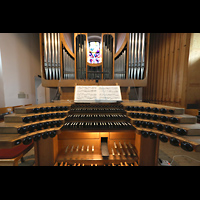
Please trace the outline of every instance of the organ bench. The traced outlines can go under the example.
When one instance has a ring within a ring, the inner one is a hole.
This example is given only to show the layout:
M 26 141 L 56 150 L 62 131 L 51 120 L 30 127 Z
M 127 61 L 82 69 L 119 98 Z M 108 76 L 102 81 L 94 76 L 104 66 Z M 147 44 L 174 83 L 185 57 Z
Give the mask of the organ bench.
M 197 124 L 197 117 L 184 114 L 184 109 L 180 108 L 134 101 L 126 101 L 114 103 L 76 103 L 73 101 L 58 101 L 56 102 L 16 108 L 13 114 L 5 115 L 5 122 L 0 123 L 0 148 L 2 149 L 15 147 L 23 144 L 28 145 L 34 141 L 35 161 L 35 165 L 40 166 L 136 166 L 157 166 L 158 162 L 159 142 L 169 142 L 171 145 L 179 147 L 186 151 L 200 151 L 200 124 Z

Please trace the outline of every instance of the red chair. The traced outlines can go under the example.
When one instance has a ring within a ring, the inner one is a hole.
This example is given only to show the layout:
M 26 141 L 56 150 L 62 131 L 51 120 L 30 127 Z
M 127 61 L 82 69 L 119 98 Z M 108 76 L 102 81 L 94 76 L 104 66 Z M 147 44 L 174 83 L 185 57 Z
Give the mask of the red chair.
M 8 149 L 0 149 L 0 166 L 18 166 L 18 162 L 20 158 L 22 160 L 24 155 L 29 151 L 31 150 L 34 144 L 33 140 L 32 143 L 28 145 L 21 144 L 15 147 Z
M 0 166 L 18 166 L 18 161 L 20 158 L 23 163 L 23 157 L 28 151 L 32 149 L 33 145 L 34 145 L 32 141 L 32 143 L 28 145 L 21 144 L 15 147 L 8 149 L 0 149 Z M 13 113 L 15 107 L 20 107 L 23 105 L 19 105 L 19 106 L 10 107 L 0 108 L 0 122 L 3 121 L 4 121 L 4 116 L 7 114 Z

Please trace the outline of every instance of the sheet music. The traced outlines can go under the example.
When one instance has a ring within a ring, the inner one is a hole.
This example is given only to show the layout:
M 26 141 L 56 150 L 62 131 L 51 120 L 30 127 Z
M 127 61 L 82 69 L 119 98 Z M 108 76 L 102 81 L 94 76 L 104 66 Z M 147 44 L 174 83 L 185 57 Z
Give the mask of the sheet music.
M 75 90 L 75 94 L 74 101 L 79 103 L 83 102 L 111 102 L 122 101 L 121 96 L 120 86 L 76 86 Z
M 87 100 L 88 101 L 95 101 L 97 98 L 97 87 L 95 86 L 76 86 L 75 95 L 75 96 L 74 100 L 77 101 Z
M 99 94 L 98 99 L 100 100 L 104 100 L 108 101 L 112 100 L 116 101 L 120 101 L 122 100 L 121 97 L 120 87 L 118 86 L 98 86 L 98 96 Z

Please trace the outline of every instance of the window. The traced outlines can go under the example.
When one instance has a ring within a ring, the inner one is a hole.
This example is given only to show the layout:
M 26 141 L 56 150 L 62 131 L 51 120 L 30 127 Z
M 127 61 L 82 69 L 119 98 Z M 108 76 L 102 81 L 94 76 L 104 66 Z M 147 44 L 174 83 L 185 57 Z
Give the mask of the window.
M 102 53 L 101 44 L 98 42 L 89 42 L 88 55 L 87 62 L 93 64 L 97 64 L 102 62 Z

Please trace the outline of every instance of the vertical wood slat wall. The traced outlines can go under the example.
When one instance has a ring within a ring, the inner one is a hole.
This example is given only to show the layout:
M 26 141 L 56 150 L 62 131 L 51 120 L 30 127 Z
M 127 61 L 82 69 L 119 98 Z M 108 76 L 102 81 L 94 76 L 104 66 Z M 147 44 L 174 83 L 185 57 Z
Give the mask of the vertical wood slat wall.
M 182 107 L 186 107 L 186 101 L 185 103 L 186 96 L 187 76 L 188 62 L 190 41 L 191 33 L 151 33 L 150 38 L 150 47 L 149 62 L 148 79 L 147 86 L 143 90 L 143 101 L 173 106 Z

